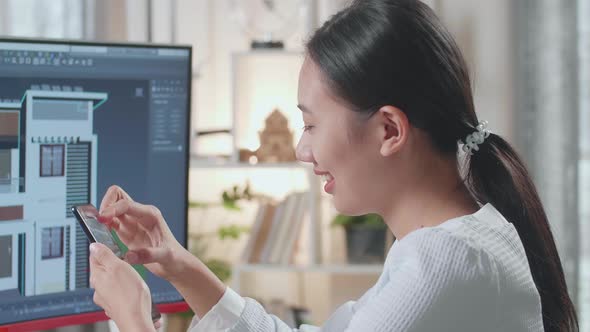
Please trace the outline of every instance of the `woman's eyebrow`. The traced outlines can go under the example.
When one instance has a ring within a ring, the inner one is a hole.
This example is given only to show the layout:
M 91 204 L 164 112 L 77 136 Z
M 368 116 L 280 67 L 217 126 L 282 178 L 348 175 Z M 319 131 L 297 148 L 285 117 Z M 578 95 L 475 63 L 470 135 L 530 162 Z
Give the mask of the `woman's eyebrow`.
M 307 113 L 312 113 L 308 108 L 301 104 L 298 104 L 297 106 L 302 112 Z

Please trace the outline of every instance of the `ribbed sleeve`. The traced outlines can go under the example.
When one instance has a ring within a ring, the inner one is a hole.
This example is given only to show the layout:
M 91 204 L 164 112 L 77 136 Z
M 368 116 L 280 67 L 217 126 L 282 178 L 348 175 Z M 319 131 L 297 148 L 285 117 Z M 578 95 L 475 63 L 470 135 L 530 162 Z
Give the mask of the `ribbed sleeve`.
M 228 331 L 235 332 L 291 332 L 295 331 L 304 332 L 314 332 L 319 331 L 319 328 L 307 325 L 302 326 L 300 329 L 292 329 L 287 325 L 275 316 L 267 314 L 263 307 L 259 303 L 252 299 L 246 297 L 246 304 L 242 316 L 235 326 Z

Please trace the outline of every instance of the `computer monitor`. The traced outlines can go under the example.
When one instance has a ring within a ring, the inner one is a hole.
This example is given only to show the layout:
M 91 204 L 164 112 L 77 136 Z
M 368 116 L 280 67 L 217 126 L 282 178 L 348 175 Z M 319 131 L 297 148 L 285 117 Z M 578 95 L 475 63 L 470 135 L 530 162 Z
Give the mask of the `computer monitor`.
M 65 324 L 106 319 L 100 308 L 93 303 L 93 290 L 89 288 L 88 240 L 69 209 L 74 205 L 89 203 L 98 206 L 109 186 L 116 184 L 125 189 L 136 201 L 157 206 L 162 212 L 176 238 L 186 247 L 187 228 L 191 66 L 191 48 L 183 46 L 112 44 L 61 41 L 0 39 L 0 330 L 9 325 L 19 330 L 48 328 Z M 179 293 L 166 281 L 148 273 L 145 277 L 155 301 L 163 312 L 185 307 Z

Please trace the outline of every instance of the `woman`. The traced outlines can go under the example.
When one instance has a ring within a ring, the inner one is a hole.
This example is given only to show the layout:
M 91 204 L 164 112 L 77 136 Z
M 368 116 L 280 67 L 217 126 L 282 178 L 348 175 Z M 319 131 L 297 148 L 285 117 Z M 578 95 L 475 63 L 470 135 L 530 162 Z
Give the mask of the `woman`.
M 321 331 L 576 331 L 578 327 L 575 311 L 568 295 L 561 264 L 547 219 L 536 190 L 521 160 L 506 141 L 487 130 L 485 122 L 479 122 L 475 112 L 467 68 L 458 47 L 431 10 L 418 0 L 359 0 L 331 18 L 310 39 L 299 79 L 298 103 L 306 126 L 297 148 L 297 159 L 313 164 L 316 174 L 326 177 L 325 191 L 332 194 L 336 209 L 341 213 L 351 215 L 379 213 L 398 240 L 390 249 L 379 282 L 357 301 L 344 304 L 326 322 Z M 184 297 L 196 315 L 189 331 L 291 331 L 284 323 L 269 314 L 254 300 L 241 297 L 225 286 L 198 260 L 181 247 L 170 232 L 157 208 L 134 202 L 121 188 L 111 187 L 101 203 L 101 220 L 114 228 L 131 250 L 125 258 L 130 263 L 144 263 L 150 271 L 170 281 Z M 96 290 L 95 300 L 124 331 L 150 330 L 149 290 L 129 265 L 116 259 L 103 245 L 91 245 L 91 283 Z M 318 327 L 302 326 L 299 331 L 320 331 Z

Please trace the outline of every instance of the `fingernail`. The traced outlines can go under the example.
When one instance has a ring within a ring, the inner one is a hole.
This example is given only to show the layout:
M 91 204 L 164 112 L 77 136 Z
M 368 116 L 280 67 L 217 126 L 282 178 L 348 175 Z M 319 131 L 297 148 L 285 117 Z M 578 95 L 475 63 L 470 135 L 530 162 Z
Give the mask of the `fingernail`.
M 96 254 L 98 251 L 98 247 L 96 243 L 91 243 L 89 247 L 90 253 L 92 254 Z
M 129 252 L 126 254 L 126 258 L 128 262 L 128 263 L 133 264 L 137 264 L 138 262 L 138 255 L 134 252 Z
M 107 211 L 108 213 L 108 208 L 106 208 L 101 210 L 100 209 L 99 214 L 100 216 L 104 216 L 106 213 Z

